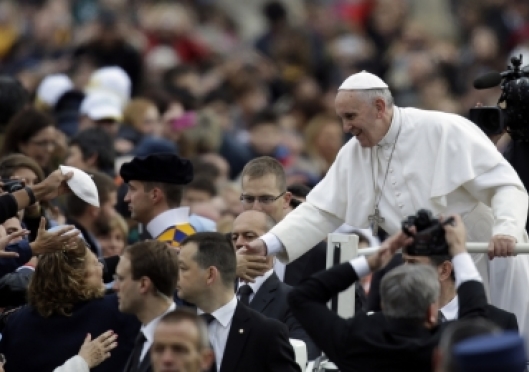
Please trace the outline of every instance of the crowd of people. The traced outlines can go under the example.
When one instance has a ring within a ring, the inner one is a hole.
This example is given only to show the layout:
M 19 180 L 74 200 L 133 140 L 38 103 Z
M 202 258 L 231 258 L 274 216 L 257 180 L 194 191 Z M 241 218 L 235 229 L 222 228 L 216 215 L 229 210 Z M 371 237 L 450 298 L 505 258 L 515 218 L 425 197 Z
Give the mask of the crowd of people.
M 520 0 L 219 0 L 215 1 L 95 0 L 7 0 L 0 2 L 0 178 L 4 194 L 0 196 L 0 345 L 5 371 L 143 371 L 304 371 L 309 360 L 323 367 L 327 358 L 342 371 L 523 371 L 526 365 L 529 333 L 529 255 L 515 255 L 515 244 L 527 242 L 528 207 L 525 162 L 514 162 L 509 134 L 489 138 L 466 117 L 476 104 L 496 106 L 501 88 L 472 89 L 472 81 L 489 70 L 505 71 L 511 56 L 522 56 L 524 66 L 529 63 L 529 2 Z M 413 241 L 401 233 L 401 221 L 424 207 L 437 216 L 454 216 L 455 223 L 444 226 L 448 250 L 443 255 L 413 254 Z M 382 244 L 378 253 L 327 269 L 327 234 L 335 231 L 359 236 L 359 248 Z M 97 206 L 68 184 L 76 175 L 59 170 L 61 164 L 89 173 L 99 196 Z M 327 301 L 354 285 L 356 315 L 345 320 L 327 308 Z M 488 254 L 467 254 L 465 241 L 489 242 Z

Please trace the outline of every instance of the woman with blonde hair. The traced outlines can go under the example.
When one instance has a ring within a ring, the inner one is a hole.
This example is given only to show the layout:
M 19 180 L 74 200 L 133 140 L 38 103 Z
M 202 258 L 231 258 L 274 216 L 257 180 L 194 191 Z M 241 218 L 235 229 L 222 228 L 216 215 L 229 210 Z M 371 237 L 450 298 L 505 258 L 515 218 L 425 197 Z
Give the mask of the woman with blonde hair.
M 51 372 L 66 361 L 78 354 L 80 346 L 89 334 L 97 336 L 111 330 L 118 335 L 117 346 L 113 351 L 111 357 L 98 367 L 98 371 L 116 372 L 123 369 L 132 350 L 134 341 L 139 329 L 139 323 L 135 317 L 121 313 L 118 308 L 118 300 L 115 294 L 105 296 L 105 289 L 102 278 L 103 270 L 102 264 L 87 246 L 83 239 L 79 238 L 72 247 L 65 246 L 63 250 L 39 256 L 28 290 L 28 305 L 21 308 L 11 314 L 2 333 L 0 344 L 0 352 L 4 354 L 8 362 L 5 367 L 6 371 L 29 372 Z M 31 345 L 31 356 L 28 355 L 28 345 Z

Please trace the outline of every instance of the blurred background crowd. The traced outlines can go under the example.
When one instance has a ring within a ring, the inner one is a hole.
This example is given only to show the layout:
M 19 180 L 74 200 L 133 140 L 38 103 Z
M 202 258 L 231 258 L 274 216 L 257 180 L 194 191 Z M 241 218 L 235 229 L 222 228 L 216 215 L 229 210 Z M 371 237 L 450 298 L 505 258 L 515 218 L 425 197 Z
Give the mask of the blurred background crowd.
M 67 164 L 95 174 L 102 206 L 101 210 L 84 205 L 40 205 L 27 212 L 27 219 L 45 213 L 55 224 L 74 221 L 90 230 L 105 256 L 120 254 L 126 243 L 136 241 L 139 234 L 123 200 L 126 190 L 116 171 L 130 157 L 168 151 L 193 160 L 196 175 L 185 191 L 183 204 L 191 207 L 192 213 L 214 221 L 219 232 L 229 232 L 235 216 L 241 212 L 239 175 L 245 164 L 257 156 L 269 155 L 279 160 L 286 170 L 289 184 L 315 185 L 324 175 L 346 139 L 333 108 L 337 86 L 348 76 L 363 69 L 378 75 L 389 84 L 397 105 L 464 114 L 478 102 L 494 106 L 500 94 L 499 88 L 479 91 L 472 88 L 472 80 L 490 70 L 505 71 L 511 56 L 524 55 L 524 65 L 529 63 L 529 1 L 525 0 L 207 0 L 1 0 L 0 13 L 0 96 L 11 103 L 12 110 L 0 112 L 1 146 L 0 172 L 3 179 L 18 176 L 37 183 L 59 164 Z

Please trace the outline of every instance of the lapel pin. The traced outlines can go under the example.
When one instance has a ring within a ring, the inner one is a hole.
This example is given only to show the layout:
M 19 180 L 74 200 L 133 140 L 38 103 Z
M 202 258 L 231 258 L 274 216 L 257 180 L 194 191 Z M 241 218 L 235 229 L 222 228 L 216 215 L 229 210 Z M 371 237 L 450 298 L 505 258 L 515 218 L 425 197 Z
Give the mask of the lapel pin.
M 244 331 L 243 329 L 239 329 L 239 333 L 241 334 L 245 332 Z

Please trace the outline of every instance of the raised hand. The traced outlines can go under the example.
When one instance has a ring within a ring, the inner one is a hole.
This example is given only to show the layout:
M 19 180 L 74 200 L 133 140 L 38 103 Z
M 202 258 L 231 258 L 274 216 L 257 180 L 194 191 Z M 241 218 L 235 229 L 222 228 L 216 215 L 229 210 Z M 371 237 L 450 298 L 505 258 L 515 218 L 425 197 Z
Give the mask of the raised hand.
M 91 341 L 91 336 L 92 335 L 88 334 L 84 341 L 83 345 L 82 345 L 78 355 L 82 357 L 87 363 L 90 369 L 94 368 L 100 364 L 111 356 L 110 351 L 117 347 L 117 343 L 116 341 L 118 336 L 112 331 L 107 331 L 99 336 L 99 337 Z

